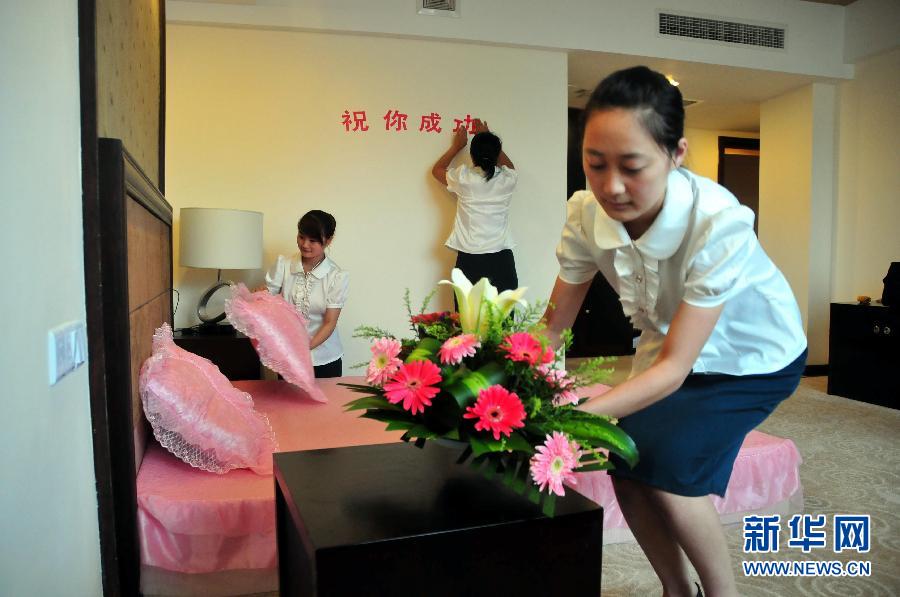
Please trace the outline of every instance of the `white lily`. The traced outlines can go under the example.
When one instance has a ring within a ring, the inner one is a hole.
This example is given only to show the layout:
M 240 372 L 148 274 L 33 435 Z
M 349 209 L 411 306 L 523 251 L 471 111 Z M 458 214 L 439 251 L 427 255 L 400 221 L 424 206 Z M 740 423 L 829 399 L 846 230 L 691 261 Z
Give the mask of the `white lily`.
M 451 273 L 451 281 L 443 280 L 439 284 L 450 284 L 453 288 L 457 299 L 460 324 L 463 333 L 472 333 L 481 338 L 487 330 L 489 322 L 488 312 L 492 309 L 496 310 L 497 317 L 504 318 L 509 314 L 517 303 L 525 306 L 526 302 L 521 298 L 528 288 L 520 287 L 514 290 L 506 290 L 500 293 L 486 278 L 481 278 L 474 286 L 458 268 L 454 268 Z

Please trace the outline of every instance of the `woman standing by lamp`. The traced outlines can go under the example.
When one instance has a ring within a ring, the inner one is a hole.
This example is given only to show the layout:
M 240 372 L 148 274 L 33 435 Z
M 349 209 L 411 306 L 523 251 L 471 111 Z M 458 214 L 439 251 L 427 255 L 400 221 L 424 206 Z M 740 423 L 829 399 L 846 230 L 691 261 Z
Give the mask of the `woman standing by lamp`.
M 336 228 L 335 218 L 329 213 L 319 210 L 310 210 L 298 222 L 297 244 L 299 252 L 289 259 L 279 255 L 274 265 L 266 274 L 266 287 L 271 294 L 281 294 L 286 301 L 295 306 L 308 321 L 311 353 L 316 378 L 338 377 L 342 375 L 343 348 L 336 328 L 339 317 L 348 295 L 349 275 L 325 254 L 325 250 L 332 242 Z

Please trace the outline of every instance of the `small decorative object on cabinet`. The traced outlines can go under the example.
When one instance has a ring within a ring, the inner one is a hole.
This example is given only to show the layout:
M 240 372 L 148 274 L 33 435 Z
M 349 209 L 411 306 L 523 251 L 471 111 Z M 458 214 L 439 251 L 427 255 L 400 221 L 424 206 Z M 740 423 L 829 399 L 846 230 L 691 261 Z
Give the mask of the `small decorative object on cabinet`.
M 897 369 L 900 364 L 900 309 L 874 304 L 844 303 L 832 303 L 830 312 L 829 361 L 828 393 L 897 409 L 900 396 L 900 376 Z
M 232 329 L 231 333 L 209 332 L 202 327 L 197 329 L 179 330 L 173 334 L 174 343 L 184 349 L 199 355 L 212 361 L 229 380 L 262 379 L 260 360 L 248 337 L 243 334 Z

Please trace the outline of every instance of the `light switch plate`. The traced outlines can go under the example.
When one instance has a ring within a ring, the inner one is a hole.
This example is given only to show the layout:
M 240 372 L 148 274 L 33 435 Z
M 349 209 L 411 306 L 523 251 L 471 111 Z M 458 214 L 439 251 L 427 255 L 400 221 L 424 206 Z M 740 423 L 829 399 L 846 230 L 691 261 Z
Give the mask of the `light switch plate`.
M 73 321 L 61 325 L 48 331 L 48 381 L 51 386 L 56 384 L 60 379 L 83 363 L 87 356 L 86 327 L 83 321 Z

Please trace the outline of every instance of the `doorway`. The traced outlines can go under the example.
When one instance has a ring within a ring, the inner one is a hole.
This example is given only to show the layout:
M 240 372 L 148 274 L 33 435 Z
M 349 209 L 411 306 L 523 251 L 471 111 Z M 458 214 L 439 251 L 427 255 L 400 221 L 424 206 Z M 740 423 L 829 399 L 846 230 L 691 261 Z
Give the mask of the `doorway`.
M 759 169 L 760 143 L 759 139 L 730 137 L 720 136 L 718 144 L 719 148 L 718 157 L 718 183 L 725 187 L 737 197 L 740 203 L 750 208 L 754 214 L 754 230 L 758 235 L 759 207 Z

